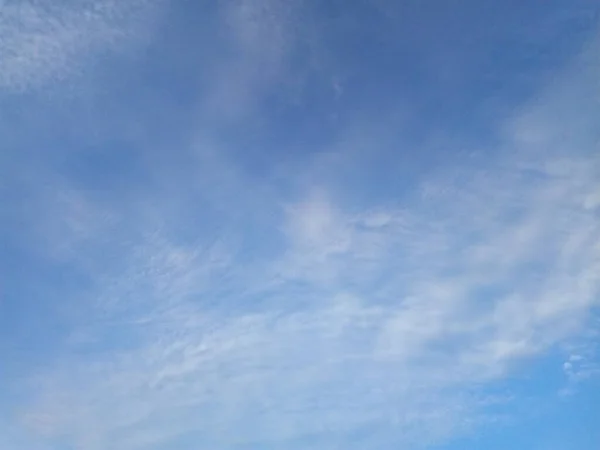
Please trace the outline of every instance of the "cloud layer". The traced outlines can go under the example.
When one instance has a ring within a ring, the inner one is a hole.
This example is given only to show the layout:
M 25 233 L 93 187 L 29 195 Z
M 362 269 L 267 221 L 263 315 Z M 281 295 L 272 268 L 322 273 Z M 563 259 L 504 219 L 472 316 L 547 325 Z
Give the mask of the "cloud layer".
M 122 2 L 109 0 L 72 2 L 30 1 L 17 2 L 3 1 L 0 7 L 0 89 L 12 91 L 22 91 L 41 86 L 78 75 L 93 63 L 93 57 L 101 56 L 106 51 L 125 50 L 134 41 L 144 35 L 145 29 L 152 20 L 158 2 L 145 0 L 137 0 Z
M 555 82 L 509 117 L 495 119 L 496 141 L 458 154 L 451 164 L 418 175 L 405 190 L 364 200 L 359 191 L 369 186 L 345 176 L 340 161 L 357 157 L 352 147 L 358 142 L 385 154 L 396 128 L 388 126 L 389 110 L 370 120 L 384 126 L 341 127 L 328 147 L 313 158 L 284 160 L 275 176 L 261 177 L 246 169 L 234 140 L 218 139 L 222 127 L 242 124 L 260 110 L 273 85 L 288 79 L 290 56 L 302 41 L 294 24 L 303 6 L 300 2 L 222 2 L 216 14 L 226 30 L 226 48 L 235 54 L 215 63 L 206 94 L 194 110 L 197 119 L 170 163 L 156 165 L 160 158 L 141 159 L 153 163 L 148 190 L 126 189 L 111 196 L 54 174 L 43 187 L 28 179 L 36 209 L 20 213 L 27 223 L 12 235 L 28 238 L 19 247 L 28 251 L 52 280 L 39 279 L 46 303 L 52 350 L 5 383 L 19 395 L 0 416 L 0 436 L 5 423 L 13 427 L 7 445 L 44 449 L 64 445 L 84 450 L 155 448 L 346 448 L 422 446 L 452 438 L 499 417 L 511 392 L 503 382 L 524 366 L 563 348 L 566 360 L 562 368 L 572 381 L 594 372 L 594 316 L 600 297 L 600 162 L 595 118 L 600 118 L 597 99 L 598 57 L 590 50 Z M 16 90 L 58 81 L 138 22 L 147 2 L 89 2 L 73 8 L 7 5 L 0 19 L 0 47 L 9 57 L 0 59 L 0 89 Z

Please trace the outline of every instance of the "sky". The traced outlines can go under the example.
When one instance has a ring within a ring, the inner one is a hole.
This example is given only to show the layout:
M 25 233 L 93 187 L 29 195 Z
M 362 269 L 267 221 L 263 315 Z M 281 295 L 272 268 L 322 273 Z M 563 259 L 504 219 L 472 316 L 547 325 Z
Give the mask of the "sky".
M 600 6 L 597 0 L 430 0 L 0 0 L 0 450 L 186 450 L 267 449 L 596 450 L 600 449 Z

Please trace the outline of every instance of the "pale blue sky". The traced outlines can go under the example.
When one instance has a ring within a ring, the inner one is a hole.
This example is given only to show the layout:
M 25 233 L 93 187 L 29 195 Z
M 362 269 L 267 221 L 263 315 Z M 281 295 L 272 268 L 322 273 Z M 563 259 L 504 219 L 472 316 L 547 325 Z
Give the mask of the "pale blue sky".
M 0 450 L 384 449 L 597 450 L 600 445 L 600 91 L 600 4 L 593 0 L 450 1 L 154 0 L 3 0 L 0 9 Z

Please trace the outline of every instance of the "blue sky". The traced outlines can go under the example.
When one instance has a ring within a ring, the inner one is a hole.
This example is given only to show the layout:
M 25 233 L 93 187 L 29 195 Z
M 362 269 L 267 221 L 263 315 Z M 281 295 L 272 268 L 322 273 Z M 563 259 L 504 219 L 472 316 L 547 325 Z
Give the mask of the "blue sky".
M 456 449 L 597 450 L 600 445 L 600 89 L 600 3 L 591 0 L 451 1 L 153 0 L 1 1 L 0 9 L 0 448 L 9 450 L 262 449 Z

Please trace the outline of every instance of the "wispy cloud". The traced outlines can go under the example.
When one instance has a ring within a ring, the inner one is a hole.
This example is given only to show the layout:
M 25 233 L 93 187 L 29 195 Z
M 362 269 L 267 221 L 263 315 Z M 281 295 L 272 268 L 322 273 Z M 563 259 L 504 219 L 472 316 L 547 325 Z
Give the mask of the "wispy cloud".
M 57 340 L 52 357 L 6 385 L 26 393 L 11 411 L 11 425 L 49 449 L 57 442 L 85 450 L 109 448 L 127 450 L 165 446 L 233 448 L 240 446 L 318 448 L 424 445 L 455 436 L 480 422 L 494 419 L 494 406 L 505 398 L 494 391 L 519 363 L 531 360 L 573 340 L 587 341 L 592 313 L 599 303 L 600 276 L 599 173 L 595 127 L 581 125 L 580 116 L 600 117 L 597 105 L 582 111 L 569 102 L 569 92 L 582 90 L 579 77 L 566 73 L 559 90 L 553 86 L 507 121 L 498 119 L 499 143 L 481 153 L 475 152 L 422 177 L 399 198 L 382 202 L 352 201 L 352 180 L 334 176 L 340 159 L 335 154 L 352 157 L 348 148 L 358 131 L 345 129 L 327 158 L 312 164 L 290 163 L 292 195 L 250 176 L 232 160 L 226 144 L 216 145 L 210 132 L 189 129 L 188 165 L 177 170 L 177 187 L 172 187 L 173 168 L 161 166 L 152 189 L 106 203 L 89 193 L 50 188 L 27 222 L 45 224 L 33 231 L 40 254 L 84 272 L 85 283 L 65 290 L 59 307 L 68 310 L 64 336 Z M 294 41 L 295 2 L 261 1 L 220 2 L 219 16 L 236 57 L 222 59 L 209 83 L 215 93 L 200 104 L 201 116 L 215 113 L 210 124 L 234 123 L 252 112 L 268 85 L 281 77 Z M 38 83 L 42 77 L 56 77 L 75 67 L 72 58 L 79 48 L 112 39 L 111 17 L 130 17 L 114 3 L 91 15 L 92 30 L 82 43 L 76 37 L 92 3 L 54 23 L 31 6 L 6 9 L 27 25 L 17 27 L 13 16 L 0 44 L 15 49 L 59 31 L 59 36 L 25 61 L 10 57 L 2 86 L 11 88 Z M 381 146 L 381 136 L 366 126 L 359 140 L 373 147 Z M 562 368 L 573 377 L 582 363 L 574 351 Z M 599 66 L 587 63 L 587 89 L 593 90 Z M 49 57 L 55 61 L 38 75 L 35 69 Z
M 141 36 L 146 34 L 145 27 L 154 19 L 153 14 L 158 2 L 143 0 L 121 2 L 109 0 L 69 3 L 61 3 L 45 1 L 2 2 L 0 14 L 0 89 L 12 91 L 21 91 L 40 86 L 76 75 L 90 66 L 91 56 L 99 56 L 105 51 L 122 51 Z
M 264 95 L 282 90 L 277 88 L 295 79 L 299 80 L 293 70 L 292 59 L 306 36 L 306 17 L 301 12 L 303 2 L 274 0 L 263 1 L 249 0 L 220 1 L 217 15 L 223 31 L 224 38 L 221 42 L 222 56 L 216 57 L 213 66 L 208 70 L 213 74 L 206 88 L 207 96 L 201 108 L 202 120 L 210 120 L 216 124 L 250 118 L 252 113 L 261 107 L 260 102 Z
M 321 435 L 331 439 L 344 433 L 372 433 L 380 427 L 394 430 L 396 442 L 442 438 L 483 417 L 475 412 L 488 406 L 472 386 L 493 386 L 519 361 L 539 355 L 579 333 L 597 302 L 600 273 L 600 235 L 597 212 L 588 199 L 599 191 L 599 162 L 594 155 L 541 159 L 524 149 L 519 137 L 506 136 L 504 151 L 491 161 L 471 160 L 429 178 L 405 202 L 366 210 L 341 206 L 327 188 L 309 190 L 301 201 L 284 203 L 280 220 L 272 221 L 274 256 L 245 254 L 243 241 L 253 236 L 242 233 L 225 245 L 206 243 L 192 249 L 174 244 L 157 233 L 126 249 L 128 270 L 112 273 L 95 294 L 106 321 L 94 309 L 81 325 L 91 340 L 72 340 L 69 354 L 34 378 L 30 405 L 22 412 L 25 422 L 44 435 L 76 442 L 82 448 L 140 448 L 187 437 L 203 445 L 235 446 L 250 442 L 267 447 L 285 441 L 299 445 Z

